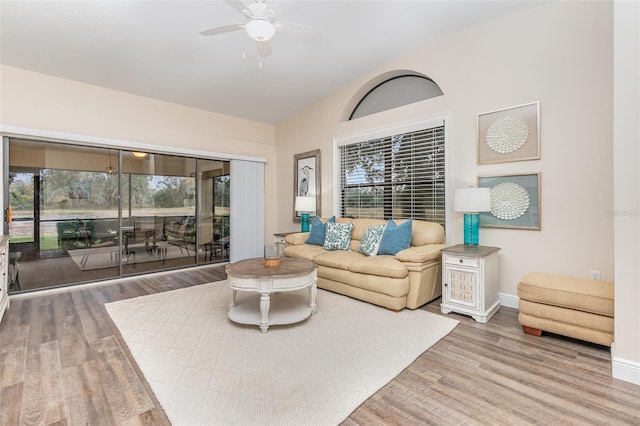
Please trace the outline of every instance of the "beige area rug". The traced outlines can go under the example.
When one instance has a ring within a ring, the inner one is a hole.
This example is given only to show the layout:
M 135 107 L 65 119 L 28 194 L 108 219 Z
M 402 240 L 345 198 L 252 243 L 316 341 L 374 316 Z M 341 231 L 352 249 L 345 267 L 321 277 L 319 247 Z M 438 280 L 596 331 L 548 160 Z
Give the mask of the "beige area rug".
M 317 291 L 317 313 L 299 324 L 272 327 L 262 334 L 257 326 L 237 325 L 227 318 L 227 307 L 230 291 L 223 281 L 208 284 L 104 304 L 173 425 L 336 425 L 345 419 L 362 403 L 396 376 L 421 354 L 453 330 L 458 321 L 420 310 L 395 312 L 322 290 Z M 238 293 L 238 304 L 246 295 Z
M 119 245 L 112 245 L 103 247 L 95 247 L 83 249 L 68 250 L 68 253 L 72 259 L 81 270 L 93 270 L 113 267 L 117 267 L 119 256 Z M 164 260 L 186 257 L 194 257 L 195 253 L 193 249 L 187 250 L 174 245 L 169 244 L 163 247 L 164 253 L 158 249 L 148 252 L 144 248 L 137 248 L 134 252 L 123 258 L 123 263 L 131 265 L 135 263 L 156 262 Z

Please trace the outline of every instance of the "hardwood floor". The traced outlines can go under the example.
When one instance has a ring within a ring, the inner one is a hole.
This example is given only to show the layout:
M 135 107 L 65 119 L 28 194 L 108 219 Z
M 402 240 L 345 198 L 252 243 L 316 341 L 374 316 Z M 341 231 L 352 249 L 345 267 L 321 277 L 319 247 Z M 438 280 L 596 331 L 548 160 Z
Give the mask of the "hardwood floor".
M 517 321 L 517 310 L 502 308 L 488 324 L 480 324 L 465 316 L 449 314 L 461 322 L 454 331 L 422 355 L 396 378 L 365 402 L 343 422 L 344 426 L 366 425 L 463 424 L 581 424 L 607 425 L 640 424 L 640 387 L 612 379 L 609 348 L 546 334 L 540 337 L 524 335 Z M 101 425 L 169 425 L 167 419 L 105 309 L 103 303 L 225 279 L 224 267 L 213 266 L 158 275 L 128 279 L 117 283 L 13 300 L 0 326 L 0 425 L 38 424 Z M 440 300 L 436 300 L 424 308 L 438 314 Z

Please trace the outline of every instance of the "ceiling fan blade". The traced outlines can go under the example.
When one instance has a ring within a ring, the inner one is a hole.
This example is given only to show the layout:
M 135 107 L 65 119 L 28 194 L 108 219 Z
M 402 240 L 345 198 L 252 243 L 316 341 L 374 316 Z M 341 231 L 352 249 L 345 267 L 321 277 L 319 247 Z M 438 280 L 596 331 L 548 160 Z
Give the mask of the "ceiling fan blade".
M 247 7 L 242 1 L 238 0 L 225 0 L 225 3 L 237 10 L 244 15 L 251 18 L 251 14 Z
M 266 57 L 271 56 L 272 50 L 272 45 L 270 39 L 269 41 L 257 42 L 258 50 L 260 57 Z
M 204 36 L 208 36 L 221 34 L 230 32 L 238 30 L 244 28 L 244 24 L 231 24 L 233 25 L 229 25 L 212 28 L 201 32 L 200 34 Z

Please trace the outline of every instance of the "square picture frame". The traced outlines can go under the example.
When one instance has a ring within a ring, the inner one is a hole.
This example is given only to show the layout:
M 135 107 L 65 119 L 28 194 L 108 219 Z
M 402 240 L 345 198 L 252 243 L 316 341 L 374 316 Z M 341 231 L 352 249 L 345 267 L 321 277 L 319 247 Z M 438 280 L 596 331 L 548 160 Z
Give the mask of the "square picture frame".
M 479 165 L 521 161 L 536 160 L 540 159 L 540 102 L 530 103 L 484 113 L 477 115 L 477 164 Z
M 541 173 L 531 173 L 478 176 L 478 188 L 491 188 L 492 212 L 481 212 L 479 218 L 479 226 L 489 228 L 501 228 L 531 230 L 541 231 Z
M 298 196 L 314 196 L 316 199 L 316 212 L 311 216 L 318 216 L 321 211 L 321 190 L 320 159 L 320 149 L 310 151 L 294 155 L 294 166 L 293 209 L 293 222 L 301 223 L 301 214 L 295 210 L 295 198 Z

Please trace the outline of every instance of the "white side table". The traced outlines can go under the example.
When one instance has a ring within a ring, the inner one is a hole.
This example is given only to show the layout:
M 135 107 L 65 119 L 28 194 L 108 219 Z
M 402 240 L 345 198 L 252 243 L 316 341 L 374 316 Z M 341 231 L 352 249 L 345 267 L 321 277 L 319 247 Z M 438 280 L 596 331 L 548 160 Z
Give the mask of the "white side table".
M 501 248 L 482 246 L 469 246 L 460 244 L 442 249 L 443 281 L 441 312 L 446 314 L 452 312 L 469 315 L 478 322 L 485 323 L 500 309 L 499 292 L 499 261 L 498 252 Z

